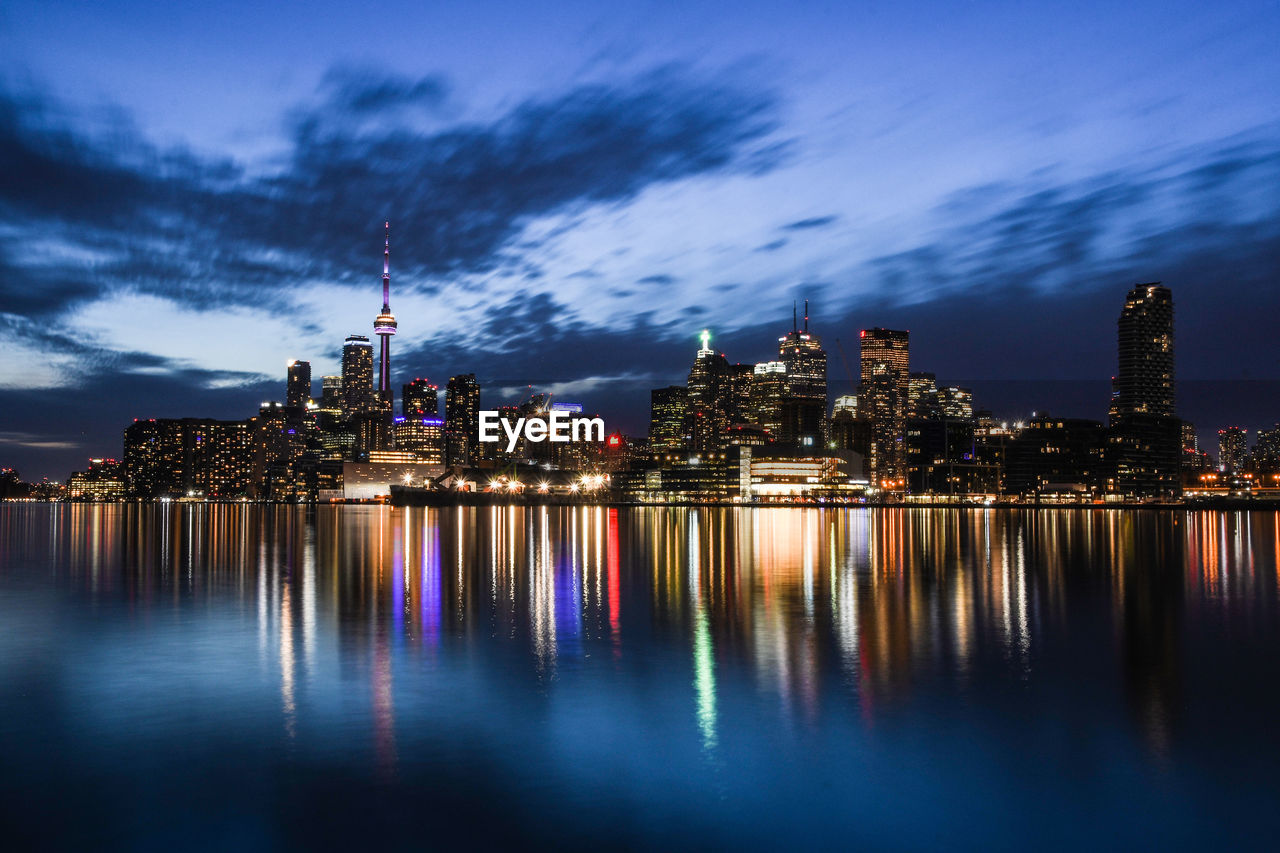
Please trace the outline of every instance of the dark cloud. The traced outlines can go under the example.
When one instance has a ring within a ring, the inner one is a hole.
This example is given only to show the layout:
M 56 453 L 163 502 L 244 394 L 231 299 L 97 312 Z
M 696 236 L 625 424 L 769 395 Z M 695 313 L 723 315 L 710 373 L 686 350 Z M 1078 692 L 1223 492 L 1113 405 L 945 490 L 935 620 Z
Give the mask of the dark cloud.
M 390 74 L 383 70 L 369 67 L 359 68 L 344 66 L 331 69 L 323 79 L 320 90 L 327 98 L 328 104 L 336 111 L 349 114 L 371 114 L 402 107 L 413 106 L 434 110 L 442 106 L 451 91 L 448 82 L 441 76 L 413 78 Z
M 759 252 L 771 252 L 776 251 L 788 245 L 789 241 L 784 238 L 780 238 L 757 247 L 754 251 Z
M 818 217 L 806 218 L 782 226 L 781 230 L 790 231 L 808 230 L 812 229 L 823 228 L 836 222 L 840 218 L 835 214 Z
M 639 278 L 636 283 L 641 284 L 665 286 L 674 284 L 677 279 L 671 275 L 665 274 L 656 274 Z
M 63 244 L 64 257 L 51 265 L 80 279 L 57 290 L 63 304 L 123 288 L 162 295 L 196 306 L 286 304 L 293 284 L 311 279 L 347 280 L 367 269 L 383 218 L 394 216 L 393 235 L 415 248 L 397 266 L 403 287 L 428 277 L 493 270 L 520 260 L 511 245 L 529 220 L 628 200 L 650 185 L 702 174 L 769 169 L 781 154 L 769 137 L 776 127 L 774 99 L 766 92 L 671 66 L 620 84 L 579 86 L 555 97 L 527 100 L 487 123 L 453 124 L 430 130 L 396 118 L 402 106 L 438 104 L 448 87 L 435 77 L 416 80 L 343 69 L 326 77 L 320 101 L 291 113 L 291 153 L 281 170 L 266 177 L 248 177 L 235 164 L 153 147 L 122 122 L 97 135 L 77 130 L 57 118 L 50 102 L 35 95 L 0 94 L 0 155 L 7 176 L 0 186 L 0 219 L 13 226 L 0 237 L 0 257 L 7 266 L 2 296 L 7 311 L 34 312 L 16 281 L 36 272 L 24 258 L 23 243 L 37 236 Z

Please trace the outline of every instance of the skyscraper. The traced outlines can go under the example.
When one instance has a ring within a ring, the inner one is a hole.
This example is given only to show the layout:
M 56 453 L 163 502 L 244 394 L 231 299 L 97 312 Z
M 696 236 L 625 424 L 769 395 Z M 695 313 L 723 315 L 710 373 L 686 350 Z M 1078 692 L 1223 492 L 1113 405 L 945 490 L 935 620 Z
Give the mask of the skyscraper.
M 389 307 L 389 222 L 385 223 L 386 235 L 384 249 L 384 270 L 382 278 L 383 292 L 383 301 L 381 310 L 374 322 L 374 330 L 380 341 L 379 379 L 378 384 L 378 399 L 385 410 L 390 413 L 393 403 L 393 393 L 391 385 L 390 338 L 396 334 L 397 322 Z
M 1219 430 L 1219 465 L 1222 470 L 1229 473 L 1238 473 L 1244 469 L 1248 456 L 1247 430 L 1234 426 Z
M 473 373 L 449 378 L 446 388 L 445 415 L 445 465 L 474 465 L 478 458 L 478 428 L 480 397 L 480 387 Z
M 1118 373 L 1114 381 L 1116 415 L 1121 416 L 1135 414 L 1174 415 L 1175 402 L 1174 379 L 1174 307 L 1170 289 L 1155 282 L 1136 285 L 1128 293 L 1118 321 Z
M 949 419 L 974 420 L 973 402 L 973 394 L 971 390 L 957 386 L 945 386 L 938 389 L 938 400 L 942 416 Z
M 361 335 L 349 335 L 344 342 L 342 361 L 342 388 L 344 417 L 351 417 L 360 413 L 366 413 L 374 409 L 373 374 L 373 360 L 372 347 L 368 337 Z
M 809 320 L 808 303 L 806 299 L 803 326 L 798 328 L 793 305 L 793 330 L 779 339 L 779 360 L 785 365 L 788 384 L 788 396 L 821 400 L 824 413 L 826 409 L 827 383 L 827 358 L 819 338 L 808 331 Z
M 782 404 L 789 394 L 789 387 L 786 365 L 779 360 L 756 364 L 753 370 L 751 396 L 752 423 L 769 433 L 775 441 L 780 437 L 782 429 Z
M 908 400 L 909 366 L 909 331 L 874 328 L 860 331 L 861 351 L 861 383 L 858 399 L 859 415 L 872 420 L 872 439 L 870 449 L 870 470 L 872 481 L 877 487 L 899 489 L 905 484 L 906 470 L 905 430 Z
M 438 386 L 431 384 L 426 378 L 417 378 L 404 385 L 402 391 L 402 413 L 406 418 L 421 417 L 438 417 Z
M 730 367 L 724 355 L 713 350 L 709 347 L 710 331 L 704 330 L 700 336 L 701 345 L 691 368 L 687 384 L 690 425 L 689 431 L 692 441 L 692 449 L 702 453 L 718 450 L 728 426 L 730 388 Z
M 687 441 L 686 431 L 688 408 L 687 389 L 683 386 L 675 385 L 651 390 L 651 414 L 649 431 L 650 449 L 655 452 L 683 449 Z
M 287 378 L 286 405 L 295 408 L 303 408 L 311 399 L 311 369 L 310 362 L 306 361 L 293 360 L 288 363 Z
M 1181 453 L 1181 424 L 1175 415 L 1174 372 L 1174 308 L 1171 290 L 1156 282 L 1135 285 L 1128 293 L 1118 320 L 1118 371 L 1114 380 L 1107 445 L 1110 490 L 1121 495 L 1167 497 L 1178 493 Z
M 908 379 L 908 391 L 907 414 L 908 419 L 929 420 L 937 418 L 940 414 L 938 391 L 935 374 L 927 372 L 910 372 Z

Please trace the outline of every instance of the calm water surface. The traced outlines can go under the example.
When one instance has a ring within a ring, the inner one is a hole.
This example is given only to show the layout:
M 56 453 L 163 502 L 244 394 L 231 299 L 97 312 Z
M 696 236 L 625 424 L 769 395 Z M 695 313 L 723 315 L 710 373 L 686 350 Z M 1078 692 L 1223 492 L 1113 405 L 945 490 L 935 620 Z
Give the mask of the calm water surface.
M 0 507 L 0 818 L 6 846 L 212 849 L 554 845 L 561 848 L 676 847 L 956 849 L 1272 847 L 1280 822 L 1280 513 L 1078 511 L 513 508 L 447 509 L 5 505 Z

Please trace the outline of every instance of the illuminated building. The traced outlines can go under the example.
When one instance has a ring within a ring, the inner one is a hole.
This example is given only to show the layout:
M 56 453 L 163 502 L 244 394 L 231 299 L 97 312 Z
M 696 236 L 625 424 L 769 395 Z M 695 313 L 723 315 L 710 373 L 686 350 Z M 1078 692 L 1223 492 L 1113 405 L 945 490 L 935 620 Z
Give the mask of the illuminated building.
M 446 388 L 445 415 L 445 464 L 451 466 L 473 466 L 479 459 L 478 427 L 480 400 L 480 387 L 473 373 L 449 378 Z
M 1198 435 L 1194 424 L 1184 421 L 1181 424 L 1181 435 L 1182 449 L 1180 466 L 1183 471 L 1198 472 L 1208 471 L 1214 467 L 1208 453 L 1201 453 L 1199 448 Z
M 974 417 L 973 400 L 973 394 L 970 389 L 954 386 L 945 386 L 938 389 L 938 403 L 943 417 L 951 419 L 960 419 L 972 421 Z
M 1175 415 L 1174 376 L 1174 307 L 1170 289 L 1155 283 L 1137 285 L 1129 291 L 1118 321 L 1118 373 L 1114 381 L 1116 412 L 1121 417 L 1131 414 L 1148 414 L 1170 416 Z
M 979 464 L 986 465 L 998 474 L 996 493 L 1001 495 L 1006 491 L 1005 478 L 1007 451 L 1009 445 L 1014 439 L 1017 433 L 1006 423 L 996 422 L 989 412 L 976 412 L 975 417 L 976 425 L 974 431 L 974 461 Z
M 445 469 L 442 465 L 413 461 L 400 461 L 406 458 L 394 452 L 377 451 L 374 458 L 398 461 L 343 462 L 341 477 L 335 477 L 331 487 L 318 492 L 318 501 L 340 500 L 380 500 L 389 497 L 392 485 L 420 486 L 442 475 Z
M 781 361 L 772 361 L 756 364 L 753 369 L 750 405 L 754 423 L 768 433 L 776 440 L 782 433 L 782 402 L 789 394 L 790 386 L 785 363 Z
M 687 431 L 688 403 L 687 388 L 674 385 L 652 390 L 649 435 L 650 450 L 655 453 L 684 448 L 688 441 Z
M 444 465 L 444 420 L 433 416 L 413 416 L 396 418 L 392 428 L 396 451 L 412 453 L 416 460 L 433 464 Z M 375 459 L 371 453 L 370 460 Z
M 191 479 L 188 491 L 209 498 L 235 498 L 249 496 L 254 488 L 254 432 L 252 421 L 235 421 L 201 420 L 190 424 Z
M 343 388 L 341 376 L 330 375 L 322 377 L 322 392 L 320 404 L 320 411 L 337 416 L 341 416 L 343 408 Z
M 1106 440 L 1109 472 L 1108 491 L 1121 496 L 1173 497 L 1180 489 L 1181 425 L 1175 416 L 1174 379 L 1174 309 L 1171 291 L 1158 283 L 1138 284 L 1129 291 L 1118 321 L 1118 373 L 1114 380 L 1110 414 L 1110 430 Z
M 305 436 L 290 417 L 287 409 L 280 402 L 268 401 L 261 404 L 258 417 L 254 421 L 254 451 L 253 484 L 257 497 L 275 500 L 304 500 L 310 490 L 308 470 L 303 464 L 306 445 Z
M 67 484 L 66 497 L 71 500 L 88 501 L 112 501 L 122 499 L 125 494 L 124 472 L 122 463 L 114 459 L 90 458 L 90 467 L 85 471 L 72 472 Z
M 791 500 L 821 496 L 832 497 L 863 496 L 867 484 L 859 475 L 864 466 L 860 454 L 829 451 L 806 451 L 785 447 L 742 444 L 727 447 L 722 451 L 700 454 L 671 453 L 655 455 L 648 466 L 614 473 L 613 484 L 616 492 L 626 498 L 643 501 L 752 501 Z
M 907 490 L 918 495 L 953 496 L 981 494 L 996 495 L 1001 489 L 1001 472 L 998 464 L 981 459 L 978 453 L 974 423 L 968 419 L 939 417 L 930 419 L 910 419 L 906 431 L 907 457 Z
M 382 407 L 390 414 L 393 407 L 393 394 L 391 382 L 390 339 L 396 334 L 397 322 L 389 307 L 389 222 L 385 222 L 386 233 L 384 248 L 384 269 L 382 277 L 383 298 L 382 307 L 374 322 L 374 330 L 380 341 L 379 377 L 378 384 L 378 399 Z
M 1230 473 L 1238 473 L 1244 469 L 1248 456 L 1247 430 L 1234 426 L 1219 430 L 1219 466 L 1221 470 Z
M 730 367 L 724 355 L 709 348 L 710 331 L 703 330 L 700 337 L 701 344 L 690 372 L 687 384 L 691 447 L 696 452 L 710 452 L 720 448 L 723 435 L 728 425 Z
M 905 487 L 906 469 L 905 429 L 907 416 L 909 369 L 909 333 L 904 331 L 875 328 L 860 332 L 861 351 L 859 405 L 860 413 L 872 422 L 872 437 L 870 457 L 871 478 L 876 487 L 889 490 L 900 490 Z
M 257 420 L 225 420 L 186 418 L 137 420 L 124 430 L 123 478 L 128 497 L 147 498 L 197 496 L 208 498 L 235 498 L 253 495 L 260 475 Z M 283 425 L 283 407 L 277 403 L 280 419 Z
M 843 413 L 847 413 L 852 417 L 856 418 L 858 411 L 858 402 L 856 394 L 838 396 L 833 403 L 832 414 L 834 416 Z
M 787 396 L 804 399 L 819 399 L 822 403 L 822 410 L 825 416 L 827 392 L 827 358 L 819 338 L 809 332 L 808 303 L 806 299 L 803 326 L 798 328 L 793 305 L 793 330 L 779 339 L 779 360 L 785 364 L 788 387 Z
M 342 378 L 343 416 L 350 417 L 377 409 L 373 388 L 373 353 L 372 346 L 367 336 L 353 334 L 347 337 L 344 343 L 342 358 Z
M 417 417 L 437 417 L 439 413 L 438 387 L 423 378 L 417 378 L 404 385 L 402 391 L 402 413 L 406 418 Z
M 287 363 L 287 373 L 286 406 L 302 409 L 311 399 L 311 366 L 309 362 L 294 360 Z
M 1271 429 L 1259 431 L 1253 452 L 1251 456 L 1251 466 L 1257 473 L 1274 475 L 1280 472 L 1280 423 Z
M 754 375 L 754 365 L 738 363 L 730 365 L 727 378 L 727 397 L 726 402 L 727 420 L 730 425 L 755 423 L 755 413 L 752 406 L 752 395 Z
M 1181 436 L 1184 452 L 1199 453 L 1198 438 L 1195 426 L 1192 422 L 1183 421 L 1181 425 Z
M 924 372 L 913 372 L 908 375 L 907 388 L 907 418 L 919 420 L 937 418 L 941 413 L 938 397 L 938 391 L 935 374 Z
M 1105 428 L 1101 422 L 1083 419 L 1054 418 L 1047 415 L 1039 415 L 1026 423 L 1015 439 L 1005 449 L 1006 487 L 1008 491 L 1025 495 L 1071 495 L 1083 497 L 1092 493 L 1101 484 L 1103 468 L 1102 448 Z

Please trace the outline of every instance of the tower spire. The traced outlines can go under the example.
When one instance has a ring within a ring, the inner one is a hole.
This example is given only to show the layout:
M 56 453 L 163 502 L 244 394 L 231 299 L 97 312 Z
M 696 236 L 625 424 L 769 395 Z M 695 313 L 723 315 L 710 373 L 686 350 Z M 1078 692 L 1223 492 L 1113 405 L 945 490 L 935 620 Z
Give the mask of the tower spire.
M 795 300 L 793 300 L 793 332 L 797 331 L 797 304 Z
M 382 277 L 383 295 L 383 302 L 381 311 L 375 319 L 374 330 L 380 339 L 380 353 L 378 383 L 378 394 L 389 412 L 394 395 L 391 389 L 390 337 L 396 334 L 397 322 L 389 307 L 389 288 L 390 284 L 389 265 L 389 220 L 383 224 L 385 229 L 384 250 L 384 268 Z
M 382 279 L 383 283 L 383 308 L 384 312 L 389 311 L 389 221 L 385 221 L 384 268 Z
M 808 333 L 809 310 L 808 301 L 806 298 L 805 302 L 804 319 L 804 332 Z

